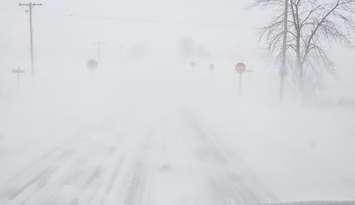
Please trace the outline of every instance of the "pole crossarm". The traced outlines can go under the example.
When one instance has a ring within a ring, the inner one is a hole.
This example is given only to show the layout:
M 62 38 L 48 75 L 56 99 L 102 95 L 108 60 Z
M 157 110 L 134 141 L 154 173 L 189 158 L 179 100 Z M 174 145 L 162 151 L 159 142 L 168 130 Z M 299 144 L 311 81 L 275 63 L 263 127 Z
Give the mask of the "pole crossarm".
M 25 73 L 25 70 L 18 68 L 17 69 L 13 69 L 12 72 L 12 73 L 21 74 Z
M 40 3 L 35 3 L 29 2 L 31 3 L 19 3 L 19 6 L 41 6 L 44 4 Z

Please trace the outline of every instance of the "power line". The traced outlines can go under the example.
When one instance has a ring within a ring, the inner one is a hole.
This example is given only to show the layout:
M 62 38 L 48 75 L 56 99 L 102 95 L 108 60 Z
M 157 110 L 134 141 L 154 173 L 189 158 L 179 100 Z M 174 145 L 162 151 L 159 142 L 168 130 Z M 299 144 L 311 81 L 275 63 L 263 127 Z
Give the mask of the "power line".
M 32 11 L 35 6 L 42 6 L 42 4 L 40 3 L 35 3 L 29 2 L 31 3 L 20 3 L 19 6 L 23 7 L 27 7 L 28 9 L 29 10 L 25 10 L 29 12 L 29 18 L 30 36 L 30 51 L 31 67 L 31 71 L 32 77 L 35 73 L 35 64 L 34 59 L 35 61 L 34 54 L 34 47 L 33 34 L 33 30 Z
M 71 14 L 65 16 L 84 19 L 88 19 L 102 21 L 114 22 L 127 23 L 134 23 L 155 24 L 165 24 L 186 25 L 190 26 L 209 27 L 216 27 L 232 29 L 240 29 L 240 26 L 236 25 L 232 23 L 224 23 L 218 22 L 214 23 L 208 22 L 204 22 L 188 21 L 184 20 L 164 19 L 165 20 L 150 18 L 127 18 L 123 17 L 103 16 L 96 16 L 84 15 Z

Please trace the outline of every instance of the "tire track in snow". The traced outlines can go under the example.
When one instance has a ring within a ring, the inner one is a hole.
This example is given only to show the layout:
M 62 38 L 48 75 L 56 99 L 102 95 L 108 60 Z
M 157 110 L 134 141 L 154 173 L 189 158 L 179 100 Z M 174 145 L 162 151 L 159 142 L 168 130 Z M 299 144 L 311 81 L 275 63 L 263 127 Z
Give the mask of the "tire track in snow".
M 46 198 L 47 202 L 42 202 L 45 204 L 54 204 L 55 200 L 62 201 L 57 199 L 59 194 L 58 191 L 65 189 L 64 187 L 73 187 L 77 188 L 76 186 L 80 187 L 84 190 L 94 185 L 93 181 L 102 175 L 104 166 L 99 165 L 93 168 L 93 174 L 89 173 L 85 175 L 81 168 L 84 164 L 83 163 L 79 164 L 80 161 L 91 160 L 88 158 L 91 151 L 90 147 L 84 147 L 85 152 L 82 147 L 79 147 L 79 144 L 72 144 L 73 147 L 80 148 L 75 151 L 69 148 L 62 150 L 53 157 L 50 157 L 47 161 L 40 163 L 33 168 L 39 173 L 31 177 L 26 176 L 25 183 L 23 179 L 16 179 L 21 182 L 19 184 L 22 186 L 16 188 L 14 194 L 6 200 L 7 202 L 15 205 L 22 204 L 32 204 L 37 205 L 39 201 L 44 200 L 41 198 Z M 112 148 L 107 150 L 107 155 L 102 159 L 102 163 L 108 158 L 113 155 L 113 149 Z M 69 203 L 64 203 L 64 199 L 60 204 L 75 204 L 76 198 Z M 50 193 L 51 190 L 55 190 L 57 193 Z M 39 172 L 38 170 L 44 170 Z M 90 173 L 90 170 L 86 171 Z M 86 180 L 85 177 L 89 177 Z
M 139 205 L 144 204 L 144 196 L 146 177 L 145 170 L 144 166 L 142 162 L 136 162 L 135 166 L 134 164 L 133 172 L 130 178 L 129 179 L 129 183 L 127 188 L 127 192 L 124 199 L 123 204 L 126 205 Z
M 73 151 L 70 157 L 66 157 L 62 160 L 56 161 L 52 167 L 51 168 L 51 172 L 43 178 L 41 178 L 42 182 L 42 184 L 38 186 L 31 186 L 24 190 L 24 192 L 19 196 L 12 201 L 11 200 L 11 204 L 17 205 L 19 203 L 28 205 L 31 204 L 37 205 L 39 203 L 35 202 L 33 204 L 32 200 L 37 198 L 35 197 L 42 197 L 43 192 L 45 192 L 49 190 L 53 183 L 67 167 L 74 162 L 76 157 L 74 156 L 78 154 L 79 153 Z
M 80 139 L 62 142 L 54 146 L 54 148 L 48 151 L 43 154 L 37 159 L 31 162 L 24 168 L 23 168 L 10 178 L 2 188 L 1 186 L 0 195 L 0 202 L 4 203 L 13 200 L 19 196 L 19 195 L 38 181 L 41 181 L 39 188 L 43 187 L 51 174 L 56 171 L 58 163 L 63 162 L 68 159 L 75 154 L 74 144 Z M 40 174 L 44 172 L 47 174 Z
M 78 204 L 88 205 L 91 204 L 98 204 L 94 202 L 97 197 L 98 197 L 100 190 L 104 185 L 104 179 L 106 175 L 107 171 L 107 167 L 106 166 L 108 162 L 112 159 L 109 153 L 101 162 L 101 163 L 94 168 L 82 187 L 82 192 L 78 198 Z
M 64 150 L 60 150 L 57 156 L 50 157 L 42 163 L 38 163 L 38 166 L 34 166 L 29 170 L 22 170 L 13 181 L 9 182 L 5 190 L 1 199 L 3 202 L 19 204 L 15 200 L 21 200 L 21 195 L 25 195 L 29 196 L 41 189 L 46 185 L 49 179 L 61 166 L 61 164 L 71 159 L 75 151 L 68 149 Z M 26 196 L 23 197 L 27 198 Z
M 37 173 L 41 172 L 45 169 L 50 167 L 53 162 L 55 162 L 64 158 L 74 153 L 74 149 L 73 144 L 78 144 L 73 142 L 75 142 L 75 141 L 71 139 L 70 141 L 61 142 L 58 146 L 58 144 L 54 146 L 54 148 L 48 151 L 43 154 L 37 159 L 36 159 L 31 162 L 26 166 L 19 171 L 13 176 L 5 182 L 6 186 L 5 187 L 1 187 L 0 194 L 0 202 L 5 199 L 7 198 L 7 193 L 12 192 L 7 189 L 15 189 L 10 187 L 13 186 L 18 186 L 15 184 L 20 184 L 24 181 L 27 181 L 26 178 L 30 178 Z M 76 141 L 79 140 L 78 138 Z
M 193 113 L 189 112 L 184 112 L 182 117 L 195 135 L 196 142 L 202 146 L 197 146 L 196 156 L 203 163 L 202 167 L 211 170 L 215 170 L 207 176 L 208 184 L 212 194 L 212 200 L 214 204 L 232 205 L 241 204 L 258 204 L 276 200 L 275 196 L 266 190 L 257 182 L 256 177 L 252 175 L 250 171 L 242 161 L 233 159 L 229 155 L 225 153 L 223 148 L 217 143 L 212 131 L 212 136 L 201 123 Z M 253 184 L 259 185 L 257 187 Z
M 113 189 L 114 185 L 116 181 L 122 165 L 124 160 L 124 157 L 122 157 L 118 159 L 113 171 L 113 172 L 110 178 L 109 179 L 108 183 L 105 189 L 103 196 L 102 195 L 101 200 L 100 205 L 105 205 L 107 200 Z
M 153 133 L 150 129 L 150 132 L 145 136 L 145 140 L 140 146 L 136 146 L 135 152 L 128 162 L 130 164 L 128 165 L 124 175 L 122 176 L 120 186 L 118 190 L 118 195 L 117 199 L 116 204 L 129 205 L 143 205 L 147 204 L 147 199 L 148 175 L 148 168 L 147 164 L 150 164 L 149 160 L 153 145 L 154 142 L 152 140 Z
M 109 168 L 108 163 L 111 161 L 116 159 L 117 151 L 117 147 L 110 147 L 107 149 L 102 150 L 100 149 L 96 150 L 95 154 L 96 158 L 98 154 L 101 158 L 95 166 L 82 166 L 81 171 L 75 170 L 75 166 L 69 166 L 68 174 L 64 175 L 64 179 L 60 179 L 57 183 L 60 186 L 52 192 L 53 197 L 48 200 L 48 203 L 55 199 L 60 202 L 59 204 L 77 205 L 81 204 L 86 205 L 90 204 L 93 200 L 97 196 L 100 189 L 102 187 Z M 75 172 L 81 172 L 75 180 L 68 184 L 67 182 L 72 178 L 70 172 L 75 174 Z M 84 160 L 89 160 L 90 155 L 84 153 L 81 159 Z M 69 188 L 73 191 L 69 194 L 65 194 L 65 190 Z M 62 197 L 58 197 L 56 192 L 62 193 L 64 196 Z

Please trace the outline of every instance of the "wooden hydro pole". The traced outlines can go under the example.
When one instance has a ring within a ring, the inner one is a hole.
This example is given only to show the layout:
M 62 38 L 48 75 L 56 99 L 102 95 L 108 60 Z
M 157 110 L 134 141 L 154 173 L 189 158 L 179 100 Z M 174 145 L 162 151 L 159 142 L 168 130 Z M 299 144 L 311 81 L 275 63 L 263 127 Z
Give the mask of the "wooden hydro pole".
M 20 3 L 19 6 L 23 7 L 27 7 L 28 10 L 26 10 L 29 14 L 29 20 L 30 38 L 30 53 L 31 69 L 31 73 L 33 77 L 35 73 L 35 61 L 34 50 L 33 29 L 33 19 L 32 21 L 33 8 L 36 6 L 42 6 L 42 4 L 40 3 L 35 3 L 29 2 L 31 3 Z

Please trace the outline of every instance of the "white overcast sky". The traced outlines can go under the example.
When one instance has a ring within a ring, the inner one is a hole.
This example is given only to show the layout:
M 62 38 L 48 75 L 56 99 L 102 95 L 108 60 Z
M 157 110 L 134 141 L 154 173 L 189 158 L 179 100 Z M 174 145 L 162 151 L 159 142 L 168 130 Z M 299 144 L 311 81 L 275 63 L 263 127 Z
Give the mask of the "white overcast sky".
M 44 5 L 34 9 L 35 42 L 37 47 L 37 54 L 41 55 L 43 61 L 46 57 L 51 60 L 57 59 L 65 60 L 61 57 L 72 54 L 92 52 L 93 43 L 98 40 L 106 42 L 106 47 L 111 47 L 111 51 L 122 45 L 137 42 L 149 42 L 156 47 L 168 48 L 173 46 L 180 37 L 189 36 L 200 42 L 216 48 L 235 49 L 236 59 L 250 62 L 255 61 L 261 62 L 265 59 L 258 40 L 257 28 L 269 19 L 265 12 L 257 9 L 245 9 L 253 1 L 249 0 L 134 0 L 127 1 L 119 0 L 52 0 L 50 1 L 38 1 Z M 18 6 L 19 1 L 9 0 L 2 0 L 0 11 L 0 33 L 1 73 L 3 74 L 18 64 L 24 66 L 28 60 L 28 19 L 23 9 Z M 355 52 L 348 49 L 339 49 L 333 54 L 337 64 L 343 71 L 345 77 L 354 73 L 355 65 L 354 58 Z M 352 83 L 345 86 L 355 87 Z M 349 82 L 354 81 L 349 78 Z
M 256 38 L 257 16 L 253 15 L 256 11 L 245 10 L 244 7 L 249 6 L 249 1 L 242 0 L 212 0 L 208 1 L 194 0 L 152 0 L 148 1 L 136 0 L 125 1 L 113 0 L 63 0 L 59 1 L 42 1 L 43 7 L 34 9 L 34 24 L 36 44 L 42 47 L 52 48 L 57 46 L 64 47 L 82 46 L 98 40 L 102 40 L 111 43 L 116 42 L 123 43 L 131 41 L 148 40 L 158 40 L 163 44 L 177 38 L 185 36 L 191 36 L 202 42 L 206 41 L 210 44 L 228 44 L 232 47 L 237 46 L 244 50 L 249 47 L 254 48 L 257 44 Z M 27 46 L 27 21 L 23 10 L 17 6 L 17 1 L 9 0 L 3 0 L 1 8 L 1 37 L 0 42 L 11 50 L 6 50 L 9 54 L 15 50 L 24 49 L 23 45 Z M 142 23 L 136 21 L 142 20 Z

